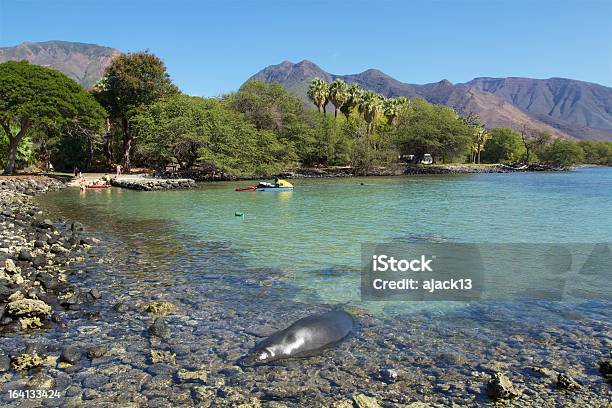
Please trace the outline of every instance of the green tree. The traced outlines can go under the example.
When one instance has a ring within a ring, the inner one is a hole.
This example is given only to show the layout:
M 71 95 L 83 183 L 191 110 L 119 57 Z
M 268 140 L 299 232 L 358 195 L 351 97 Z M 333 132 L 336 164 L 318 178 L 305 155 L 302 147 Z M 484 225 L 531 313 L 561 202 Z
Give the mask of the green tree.
M 520 134 L 509 128 L 495 128 L 490 131 L 491 136 L 492 137 L 485 142 L 482 158 L 484 162 L 492 163 L 509 162 L 516 162 L 525 156 L 525 149 L 522 142 Z
M 449 107 L 430 104 L 419 98 L 411 100 L 410 109 L 405 108 L 400 111 L 396 121 L 394 134 L 395 142 L 401 154 L 406 155 L 413 155 L 413 163 L 420 163 L 425 154 L 430 154 L 435 158 L 445 160 L 468 152 L 472 139 L 472 127 L 468 125 L 457 117 L 456 113 Z
M 612 142 L 604 141 L 585 141 L 587 140 L 578 142 L 578 145 L 581 147 L 585 154 L 584 162 L 589 164 L 608 165 L 612 165 Z
M 123 160 L 126 171 L 131 167 L 130 157 L 134 136 L 131 131 L 130 120 L 140 106 L 151 104 L 165 96 L 178 93 L 177 87 L 173 85 L 162 60 L 147 51 L 142 52 L 122 54 L 114 58 L 111 63 L 106 69 L 104 76 L 95 89 L 97 98 L 107 109 L 112 119 L 118 122 L 123 134 Z
M 304 108 L 301 100 L 296 96 L 290 93 L 280 84 L 268 84 L 262 81 L 251 80 L 242 85 L 238 92 L 224 96 L 224 101 L 233 109 L 243 113 L 249 121 L 255 124 L 258 129 L 266 129 L 275 131 L 282 134 L 293 121 L 300 120 L 304 112 Z
M 139 141 L 136 151 L 144 163 L 163 169 L 168 164 L 176 161 L 185 169 L 189 170 L 200 156 L 202 149 L 207 146 L 210 140 L 209 112 L 218 102 L 180 94 L 176 94 L 157 101 L 152 104 L 142 108 L 131 120 L 132 130 Z
M 334 117 L 337 117 L 339 111 L 344 104 L 348 100 L 349 96 L 347 91 L 348 87 L 344 81 L 340 79 L 336 79 L 330 84 L 329 89 L 329 98 L 334 106 Z
M 527 163 L 539 158 L 543 152 L 545 147 L 550 141 L 552 137 L 550 133 L 546 131 L 542 131 L 528 128 L 526 125 L 522 125 L 520 132 L 521 137 L 525 150 L 525 155 L 523 161 Z
M 106 112 L 94 99 L 91 95 L 82 89 L 77 83 L 58 71 L 30 64 L 24 61 L 18 62 L 10 61 L 0 65 L 0 125 L 9 140 L 9 146 L 4 174 L 11 174 L 14 170 L 16 157 L 19 145 L 28 135 L 35 132 L 43 137 L 53 132 L 58 132 L 78 126 L 87 127 L 92 132 L 101 129 Z
M 578 143 L 573 142 L 561 139 L 556 139 L 544 147 L 541 156 L 542 161 L 547 164 L 564 168 L 570 167 L 576 164 L 583 162 L 585 156 L 584 152 Z
M 329 100 L 329 84 L 321 79 L 319 78 L 314 78 L 310 83 L 308 88 L 307 95 L 312 102 L 317 106 L 318 111 L 325 113 L 326 105 Z
M 243 114 L 225 108 L 219 103 L 214 103 L 205 120 L 209 128 L 210 140 L 206 147 L 200 150 L 199 160 L 210 167 L 214 176 L 219 171 L 236 175 L 245 175 L 265 176 L 276 173 L 287 167 L 295 164 L 287 153 L 286 146 L 279 141 L 275 133 L 269 130 L 259 130 L 245 119 Z
M 267 175 L 278 171 L 293 163 L 294 157 L 291 150 L 279 140 L 275 132 L 268 129 L 259 129 L 246 118 L 245 114 L 236 111 L 227 106 L 227 102 L 212 98 L 208 99 L 177 94 L 168 96 L 140 109 L 131 119 L 133 131 L 140 141 L 136 148 L 138 156 L 143 163 L 161 168 L 172 162 L 179 162 L 182 169 L 188 170 L 197 163 L 204 172 L 208 172 L 213 176 L 219 172 L 235 175 Z

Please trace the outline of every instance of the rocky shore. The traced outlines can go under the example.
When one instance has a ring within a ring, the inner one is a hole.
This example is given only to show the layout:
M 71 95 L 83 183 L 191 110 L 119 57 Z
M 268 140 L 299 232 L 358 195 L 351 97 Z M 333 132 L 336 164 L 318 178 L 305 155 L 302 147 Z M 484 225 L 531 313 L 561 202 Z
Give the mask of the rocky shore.
M 118 187 L 136 190 L 145 191 L 163 190 L 184 189 L 193 188 L 196 184 L 193 179 L 185 178 L 164 178 L 142 177 L 131 177 L 116 178 L 111 178 L 111 185 Z
M 62 220 L 51 221 L 31 202 L 31 196 L 41 193 L 62 188 L 65 181 L 45 177 L 25 178 L 14 177 L 0 179 L 0 336 L 15 334 L 25 335 L 38 330 L 47 330 L 55 326 L 62 327 L 66 324 L 63 311 L 73 308 L 82 303 L 95 301 L 99 292 L 95 288 L 87 292 L 68 282 L 65 270 L 69 264 L 83 258 L 89 247 L 96 244 L 95 240 L 81 236 L 82 227 L 81 223 Z M 25 352 L 23 354 L 10 356 L 10 367 L 16 370 L 25 370 L 37 362 L 37 354 Z M 0 372 L 7 369 L 8 356 L 0 354 Z
M 361 176 L 390 176 L 439 174 L 504 173 L 528 172 L 543 171 L 563 171 L 567 169 L 548 166 L 539 164 L 519 165 L 494 164 L 490 165 L 462 164 L 450 164 L 422 165 L 402 164 L 388 167 L 378 166 L 363 170 L 357 170 L 348 166 L 306 167 L 285 171 L 278 174 L 279 177 L 292 179 L 350 177 Z M 252 175 L 236 176 L 224 173 L 209 174 L 196 171 L 174 173 L 168 172 L 156 173 L 156 177 L 166 180 L 184 178 L 200 181 L 223 181 L 246 180 L 258 180 L 271 178 L 271 175 Z

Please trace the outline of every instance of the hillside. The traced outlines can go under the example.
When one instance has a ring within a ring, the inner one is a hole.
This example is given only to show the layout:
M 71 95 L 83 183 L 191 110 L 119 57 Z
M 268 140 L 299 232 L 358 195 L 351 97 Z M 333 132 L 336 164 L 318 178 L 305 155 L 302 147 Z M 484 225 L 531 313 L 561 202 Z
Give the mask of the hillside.
M 404 83 L 397 80 L 376 69 L 370 69 L 358 74 L 346 75 L 334 75 L 323 70 L 315 64 L 305 60 L 296 64 L 286 61 L 280 64 L 267 67 L 250 78 L 270 82 L 278 82 L 307 101 L 306 92 L 309 80 L 317 76 L 327 81 L 340 78 L 349 83 L 358 83 L 365 89 L 381 93 L 387 97 L 407 96 L 412 97 L 419 96 L 432 103 L 448 105 L 464 115 L 471 113 L 477 114 L 488 127 L 510 127 L 516 129 L 521 128 L 524 124 L 531 128 L 546 130 L 557 136 L 567 138 L 612 140 L 612 89 L 600 85 L 564 79 L 538 80 L 541 91 L 536 93 L 544 101 L 536 103 L 528 103 L 529 97 L 528 93 L 533 87 L 522 87 L 518 89 L 507 89 L 502 82 L 495 86 L 493 81 L 487 81 L 483 77 L 464 84 L 453 84 L 446 80 L 435 83 L 420 85 Z
M 13 47 L 0 47 L 0 63 L 10 60 L 26 60 L 34 64 L 57 69 L 76 81 L 85 88 L 91 87 L 99 81 L 103 74 L 104 70 L 109 64 L 112 58 L 121 52 L 117 49 L 91 44 L 59 41 L 38 42 L 40 43 L 25 42 Z
M 511 78 L 477 78 L 465 84 L 471 87 L 486 92 L 491 93 L 529 113 L 533 116 L 560 129 L 564 129 L 568 133 L 577 137 L 587 129 L 604 133 L 612 131 L 612 88 L 592 83 L 562 78 L 537 79 L 510 77 Z

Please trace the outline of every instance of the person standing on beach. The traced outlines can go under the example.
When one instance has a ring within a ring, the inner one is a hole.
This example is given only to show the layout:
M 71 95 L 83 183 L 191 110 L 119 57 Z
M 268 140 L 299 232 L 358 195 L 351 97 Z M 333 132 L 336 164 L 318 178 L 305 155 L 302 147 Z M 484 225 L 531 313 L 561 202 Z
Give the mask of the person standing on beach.
M 116 176 L 119 177 L 122 173 L 122 166 L 119 164 L 117 164 L 116 169 Z

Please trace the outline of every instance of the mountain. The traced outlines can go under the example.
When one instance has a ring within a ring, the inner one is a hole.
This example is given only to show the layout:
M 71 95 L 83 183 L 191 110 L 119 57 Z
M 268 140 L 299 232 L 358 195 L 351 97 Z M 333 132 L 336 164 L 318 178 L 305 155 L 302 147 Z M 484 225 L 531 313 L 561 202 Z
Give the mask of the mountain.
M 562 78 L 538 79 L 511 77 L 507 78 L 476 78 L 466 83 L 470 87 L 493 94 L 529 113 L 533 116 L 576 137 L 589 128 L 595 131 L 612 132 L 612 88 L 592 83 Z
M 387 97 L 407 96 L 412 97 L 419 96 L 431 103 L 442 104 L 453 107 L 458 113 L 465 115 L 472 113 L 477 114 L 487 127 L 508 127 L 519 129 L 524 125 L 531 128 L 549 131 L 555 136 L 567 138 L 612 140 L 612 88 L 590 83 L 565 79 L 554 78 L 547 80 L 537 80 L 524 78 L 523 84 L 510 87 L 516 78 L 478 78 L 464 84 L 453 84 L 446 80 L 435 83 L 420 85 L 403 83 L 376 69 L 370 69 L 358 74 L 346 75 L 337 75 L 326 72 L 312 62 L 305 60 L 295 64 L 285 61 L 280 64 L 267 67 L 250 78 L 267 82 L 278 82 L 307 101 L 306 92 L 310 80 L 316 76 L 329 82 L 339 77 L 348 83 L 357 83 L 365 89 L 380 93 Z M 538 86 L 528 86 L 530 80 Z
M 112 58 L 121 52 L 117 49 L 90 44 L 60 41 L 37 42 L 25 42 L 13 47 L 0 47 L 0 63 L 11 60 L 26 60 L 33 64 L 39 65 L 59 70 L 86 88 L 90 88 L 98 82 L 102 76 L 105 68 L 109 65 Z

